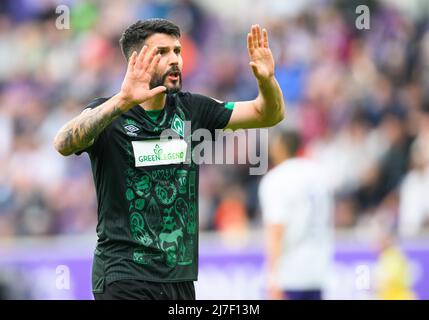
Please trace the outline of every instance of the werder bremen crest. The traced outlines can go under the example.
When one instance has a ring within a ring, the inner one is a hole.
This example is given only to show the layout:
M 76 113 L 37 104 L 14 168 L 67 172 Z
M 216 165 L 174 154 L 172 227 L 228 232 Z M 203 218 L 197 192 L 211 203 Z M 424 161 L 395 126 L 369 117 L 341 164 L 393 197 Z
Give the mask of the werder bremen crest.
M 176 114 L 175 114 L 172 121 L 171 129 L 176 132 L 179 136 L 184 137 L 184 132 L 185 128 L 184 125 L 184 121 Z

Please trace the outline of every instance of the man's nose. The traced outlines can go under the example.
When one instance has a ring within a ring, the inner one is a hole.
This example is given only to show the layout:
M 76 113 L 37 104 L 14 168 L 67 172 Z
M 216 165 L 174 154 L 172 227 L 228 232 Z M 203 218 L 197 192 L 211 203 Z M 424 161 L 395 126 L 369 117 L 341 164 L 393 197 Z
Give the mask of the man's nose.
M 177 65 L 178 65 L 179 62 L 178 57 L 176 53 L 172 52 L 173 53 L 170 53 L 169 57 L 169 61 L 168 61 L 170 66 Z

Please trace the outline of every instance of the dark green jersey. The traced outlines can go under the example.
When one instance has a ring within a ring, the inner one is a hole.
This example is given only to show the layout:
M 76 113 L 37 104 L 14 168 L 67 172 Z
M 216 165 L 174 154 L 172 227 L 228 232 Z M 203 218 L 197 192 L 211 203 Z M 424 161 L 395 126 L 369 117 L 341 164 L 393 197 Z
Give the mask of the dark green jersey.
M 92 146 L 86 150 L 90 157 L 98 203 L 97 246 L 94 257 L 92 279 L 94 292 L 102 292 L 105 284 L 120 279 L 138 279 L 160 282 L 197 281 L 198 259 L 198 166 L 191 161 L 185 161 L 198 142 L 193 142 L 190 135 L 196 130 L 202 128 L 209 129 L 213 134 L 215 129 L 224 128 L 229 121 L 232 111 L 231 104 L 220 103 L 208 97 L 188 93 L 168 94 L 165 107 L 156 119 L 152 113 L 150 117 L 142 107 L 136 106 L 113 121 L 98 137 Z M 160 139 L 160 134 L 165 129 L 172 129 L 178 136 L 171 140 Z M 100 97 L 86 107 L 94 108 L 108 100 Z M 185 121 L 190 121 L 190 130 L 185 130 Z

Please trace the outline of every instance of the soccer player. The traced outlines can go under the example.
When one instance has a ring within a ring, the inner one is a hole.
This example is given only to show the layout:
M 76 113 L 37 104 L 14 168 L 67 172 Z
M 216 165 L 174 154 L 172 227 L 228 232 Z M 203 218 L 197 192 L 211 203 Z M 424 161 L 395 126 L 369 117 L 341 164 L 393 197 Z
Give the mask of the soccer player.
M 266 232 L 267 244 L 268 298 L 275 299 L 304 300 L 320 300 L 323 296 L 323 292 L 331 262 L 333 247 L 333 199 L 322 168 L 312 160 L 297 156 L 300 146 L 300 137 L 295 131 L 283 131 L 270 140 L 270 157 L 274 167 L 261 181 L 259 189 L 259 195 Z
M 54 141 L 55 148 L 64 156 L 86 152 L 90 156 L 98 203 L 97 245 L 94 256 L 92 278 L 93 291 L 95 299 L 195 299 L 194 283 L 197 279 L 198 265 L 198 165 L 185 160 L 188 155 L 187 146 L 191 143 L 191 152 L 197 143 L 189 140 L 189 134 L 202 127 L 213 133 L 215 129 L 255 128 L 273 126 L 284 118 L 284 104 L 282 92 L 274 76 L 274 60 L 268 44 L 267 31 L 254 24 L 247 38 L 250 65 L 259 87 L 259 95 L 253 101 L 231 102 L 221 102 L 205 96 L 181 91 L 182 83 L 181 71 L 183 66 L 179 28 L 170 21 L 162 19 L 150 19 L 137 22 L 126 29 L 120 40 L 121 49 L 127 60 L 128 66 L 120 91 L 111 97 L 94 99 L 80 114 L 65 125 L 57 134 Z M 178 134 L 178 138 L 170 140 L 160 139 L 161 132 L 169 128 Z M 191 132 L 185 129 L 185 121 L 190 121 Z

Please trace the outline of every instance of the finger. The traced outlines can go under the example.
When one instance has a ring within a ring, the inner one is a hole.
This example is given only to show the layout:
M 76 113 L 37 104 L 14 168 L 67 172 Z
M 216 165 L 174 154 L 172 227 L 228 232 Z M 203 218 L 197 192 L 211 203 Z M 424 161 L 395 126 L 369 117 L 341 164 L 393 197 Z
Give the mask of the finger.
M 253 46 L 253 39 L 251 34 L 249 32 L 247 35 L 247 46 L 249 53 L 253 52 L 254 47 Z
M 134 51 L 133 52 L 129 59 L 128 64 L 127 72 L 132 72 L 134 68 L 136 61 L 137 53 L 138 52 Z
M 258 43 L 256 31 L 256 26 L 254 25 L 252 25 L 252 36 L 253 46 L 255 49 L 258 48 Z
M 256 29 L 257 43 L 258 47 L 262 47 L 262 40 L 261 29 L 259 25 L 256 25 Z
M 158 49 L 157 47 L 153 47 L 147 52 L 143 62 L 143 70 L 145 70 L 147 71 L 150 66 L 155 58 L 156 54 L 157 56 Z
M 268 40 L 268 33 L 266 29 L 264 27 L 262 34 L 263 32 L 263 45 L 266 49 L 267 48 L 269 47 Z
M 154 58 L 152 60 L 147 69 L 147 72 L 152 75 L 161 58 L 161 56 L 160 54 L 156 54 Z
M 141 69 L 143 64 L 143 60 L 145 55 L 148 48 L 145 44 L 140 51 L 139 56 L 138 54 L 137 60 L 135 66 L 136 69 Z

